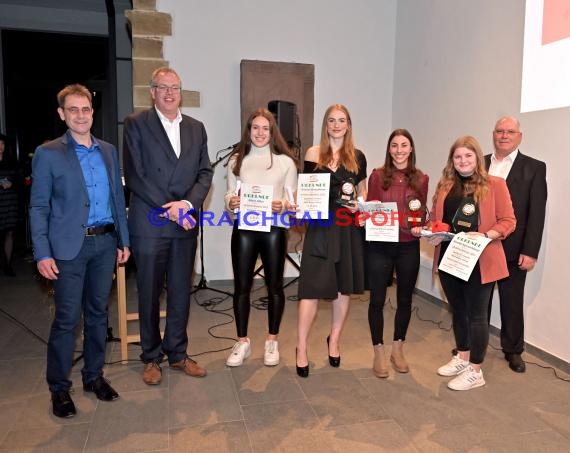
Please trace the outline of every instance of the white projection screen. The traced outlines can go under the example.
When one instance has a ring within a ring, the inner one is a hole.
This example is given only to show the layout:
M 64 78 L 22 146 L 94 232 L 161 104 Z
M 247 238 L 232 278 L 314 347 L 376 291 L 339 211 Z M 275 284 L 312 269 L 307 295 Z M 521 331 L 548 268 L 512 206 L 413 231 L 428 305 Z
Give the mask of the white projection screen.
M 570 0 L 526 0 L 524 38 L 521 101 L 521 112 L 528 112 L 558 108 L 570 106 Z

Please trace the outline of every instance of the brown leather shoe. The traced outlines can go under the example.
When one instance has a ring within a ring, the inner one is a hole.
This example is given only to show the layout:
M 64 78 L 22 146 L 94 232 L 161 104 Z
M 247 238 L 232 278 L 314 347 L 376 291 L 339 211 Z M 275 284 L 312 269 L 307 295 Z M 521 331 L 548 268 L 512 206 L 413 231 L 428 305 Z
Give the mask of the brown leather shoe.
M 161 368 L 159 364 L 155 362 L 150 362 L 145 364 L 145 367 L 143 373 L 143 382 L 148 385 L 156 385 L 161 382 L 162 372 Z
M 183 371 L 188 375 L 194 377 L 202 377 L 206 376 L 207 372 L 205 369 L 198 365 L 196 361 L 188 357 L 178 362 L 170 364 L 170 368 L 178 370 Z

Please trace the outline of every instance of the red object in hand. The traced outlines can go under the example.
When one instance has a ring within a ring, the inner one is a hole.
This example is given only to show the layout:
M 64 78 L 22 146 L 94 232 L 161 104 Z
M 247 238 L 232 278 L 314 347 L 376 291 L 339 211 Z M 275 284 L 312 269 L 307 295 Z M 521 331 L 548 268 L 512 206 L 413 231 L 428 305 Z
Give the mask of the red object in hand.
M 435 233 L 438 232 L 449 232 L 451 227 L 447 224 L 438 220 L 433 223 L 431 227 L 431 231 Z

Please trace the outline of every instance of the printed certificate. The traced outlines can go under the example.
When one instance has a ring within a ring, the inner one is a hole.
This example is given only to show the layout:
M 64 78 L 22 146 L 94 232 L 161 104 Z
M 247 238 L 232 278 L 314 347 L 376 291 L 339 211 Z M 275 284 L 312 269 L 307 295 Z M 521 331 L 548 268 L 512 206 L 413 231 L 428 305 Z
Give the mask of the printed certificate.
M 302 173 L 298 175 L 297 198 L 298 209 L 296 215 L 298 219 L 306 218 L 315 219 L 329 219 L 329 203 L 330 173 Z
M 358 202 L 358 208 L 360 212 L 367 212 L 371 214 L 380 211 L 383 207 L 383 203 L 379 201 L 363 201 L 359 199 Z
M 238 229 L 256 231 L 269 232 L 272 225 L 272 215 L 273 185 L 259 185 L 244 183 L 242 181 L 240 193 L 240 207 L 238 215 L 239 220 Z
M 398 216 L 398 208 L 396 202 L 387 202 L 381 203 L 377 202 L 373 202 L 374 204 L 368 204 L 366 210 L 370 215 L 365 224 L 365 239 L 368 241 L 393 242 L 398 242 L 399 236 L 400 220 Z
M 471 236 L 463 232 L 455 235 L 451 241 L 439 265 L 438 269 L 444 271 L 467 282 L 481 254 L 491 239 L 481 235 Z

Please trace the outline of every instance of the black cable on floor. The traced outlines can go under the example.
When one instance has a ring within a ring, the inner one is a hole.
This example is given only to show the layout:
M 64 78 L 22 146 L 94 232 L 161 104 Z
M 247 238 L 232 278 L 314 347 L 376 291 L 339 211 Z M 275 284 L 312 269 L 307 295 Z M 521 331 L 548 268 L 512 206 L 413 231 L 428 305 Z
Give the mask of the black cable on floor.
M 553 367 L 548 365 L 542 365 L 538 363 L 532 361 L 526 360 L 523 361 L 527 364 L 529 364 L 534 365 L 540 368 L 544 369 L 551 370 L 556 378 L 562 381 L 569 382 L 570 382 L 570 378 L 565 378 L 559 375 L 557 370 Z M 502 348 L 493 346 L 493 345 L 489 343 L 488 347 L 496 351 L 498 351 L 502 353 Z
M 214 335 L 213 330 L 218 327 L 233 323 L 234 316 L 225 312 L 232 310 L 232 306 L 222 309 L 217 309 L 216 307 L 229 299 L 229 295 L 223 297 L 219 296 L 214 297 L 200 301 L 194 293 L 193 296 L 197 305 L 208 311 L 231 318 L 226 322 L 219 323 L 209 327 L 207 331 L 210 336 L 217 339 L 225 339 L 237 342 L 238 338 Z M 23 323 L 0 307 L 0 312 L 9 320 L 27 332 L 42 343 L 48 345 L 47 341 Z M 434 325 L 439 329 L 448 332 L 452 330 L 452 326 L 447 327 L 443 327 L 444 320 L 437 321 L 423 318 L 419 315 L 419 307 L 413 306 L 412 311 L 418 319 L 423 322 L 428 322 Z M 531 361 L 525 360 L 525 363 L 533 365 L 543 369 L 551 370 L 556 379 L 566 382 L 570 382 L 570 379 L 562 377 L 554 367 L 548 365 L 544 365 Z M 211 353 L 226 351 L 232 349 L 233 345 L 225 348 L 214 350 L 209 350 L 190 355 L 195 357 Z M 140 359 L 128 359 L 109 362 L 104 362 L 105 365 L 113 365 L 126 362 L 136 362 L 140 363 Z M 114 337 L 112 333 L 112 329 L 108 328 L 107 336 L 106 338 L 107 342 L 120 342 L 120 338 Z M 386 301 L 392 310 L 397 310 L 389 296 Z M 287 300 L 294 301 L 298 301 L 298 296 L 288 296 Z M 252 303 L 253 308 L 265 310 L 268 308 L 258 308 L 261 304 Z M 487 346 L 497 351 L 503 350 L 490 344 Z M 253 289 L 251 293 L 261 290 L 264 286 L 262 285 L 257 288 Z M 265 303 L 266 295 L 256 300 Z M 366 298 L 360 297 L 359 300 L 363 302 L 370 300 Z M 54 293 L 49 292 L 44 302 Z M 73 351 L 78 354 L 82 354 L 84 351 Z
M 543 369 L 551 370 L 553 373 L 556 379 L 566 382 L 570 382 L 570 378 L 565 378 L 559 375 L 557 370 L 553 367 L 548 365 L 542 365 L 538 363 L 532 361 L 524 360 L 525 363 L 529 364 L 534 365 Z M 436 321 L 428 319 L 422 319 L 419 315 L 419 307 L 415 306 L 412 309 L 412 313 L 414 313 L 419 320 L 423 322 L 429 322 L 437 326 L 441 330 L 448 331 L 448 332 L 452 330 L 452 325 L 448 328 L 442 327 L 441 324 L 445 321 Z M 389 296 L 387 300 L 389 306 L 392 310 L 396 310 Z M 489 343 L 488 347 L 497 351 L 501 351 L 502 353 L 502 348 L 498 348 Z
M 434 325 L 439 329 L 448 332 L 452 330 L 452 326 L 450 323 L 449 327 L 444 327 L 443 324 L 447 321 L 443 320 L 437 321 L 430 319 L 426 318 L 422 318 L 419 313 L 420 311 L 418 305 L 412 307 L 411 311 L 417 318 L 417 319 L 423 322 L 428 322 Z M 395 311 L 396 307 L 393 305 L 390 297 L 388 297 L 387 302 L 391 309 Z
M 239 340 L 233 337 L 221 336 L 214 334 L 213 330 L 216 328 L 233 323 L 235 318 L 234 318 L 233 314 L 225 313 L 234 309 L 231 305 L 227 308 L 221 309 L 215 308 L 219 305 L 228 300 L 231 300 L 229 295 L 222 297 L 217 296 L 201 301 L 194 294 L 193 296 L 197 304 L 206 310 L 211 312 L 225 316 L 229 318 L 226 322 L 219 323 L 211 326 L 207 330 L 209 335 L 217 339 L 226 339 L 231 340 L 234 344 Z M 226 351 L 233 349 L 233 343 L 232 345 L 222 349 L 205 351 L 194 354 L 192 354 L 192 357 L 204 355 L 209 353 Z M 254 289 L 250 292 L 252 294 L 264 288 L 264 284 Z M 252 307 L 257 308 L 258 304 L 255 301 L 251 303 Z
M 216 328 L 233 323 L 234 319 L 233 315 L 226 312 L 232 310 L 232 306 L 222 309 L 215 308 L 219 305 L 226 301 L 231 299 L 229 295 L 222 297 L 218 296 L 203 300 L 203 301 L 198 300 L 197 296 L 193 295 L 197 305 L 202 307 L 207 311 L 221 315 L 229 318 L 226 322 L 222 322 L 211 326 L 207 329 L 208 334 L 214 338 L 219 339 L 224 339 L 231 340 L 234 344 L 238 339 L 231 337 L 217 335 L 213 332 Z M 192 357 L 195 357 L 211 353 L 224 351 L 232 349 L 233 345 L 231 346 L 214 350 L 209 350 L 193 354 Z
M 43 344 L 47 345 L 47 341 L 38 334 L 28 327 L 23 323 L 4 310 L 5 309 L 0 308 L 0 313 L 1 313 L 9 320 L 30 334 L 35 338 L 39 340 Z

